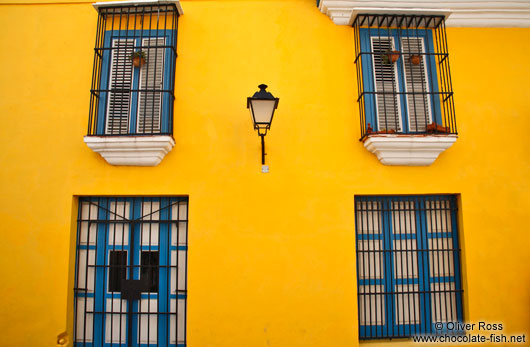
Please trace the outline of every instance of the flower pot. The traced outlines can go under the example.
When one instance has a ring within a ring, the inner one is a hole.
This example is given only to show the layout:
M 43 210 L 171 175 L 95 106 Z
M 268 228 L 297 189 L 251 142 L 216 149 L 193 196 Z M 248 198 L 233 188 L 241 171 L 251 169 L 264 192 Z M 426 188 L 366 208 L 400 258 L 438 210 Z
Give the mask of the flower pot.
M 448 128 L 436 123 L 432 123 L 427 125 L 427 132 L 432 133 L 448 133 L 449 131 L 449 129 Z
M 414 65 L 419 65 L 420 63 L 420 59 L 421 59 L 419 55 L 411 55 L 410 58 L 410 62 Z
M 394 63 L 399 59 L 400 53 L 399 51 L 391 51 L 387 54 L 389 62 Z
M 143 66 L 146 62 L 145 58 L 141 57 L 133 57 L 132 62 L 134 67 L 139 67 Z

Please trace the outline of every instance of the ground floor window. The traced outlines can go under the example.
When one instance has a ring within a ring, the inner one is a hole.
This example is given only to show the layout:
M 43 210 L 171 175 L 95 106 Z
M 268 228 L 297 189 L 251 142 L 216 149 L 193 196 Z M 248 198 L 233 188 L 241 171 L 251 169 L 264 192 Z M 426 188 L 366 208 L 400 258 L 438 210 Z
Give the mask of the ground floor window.
M 406 337 L 418 334 L 435 333 L 445 330 L 446 323 L 463 320 L 460 250 L 457 223 L 457 201 L 455 195 L 428 195 L 426 196 L 359 196 L 355 197 L 359 331 L 360 339 Z
M 74 316 L 74 340 L 76 346 L 107 346 L 111 345 L 126 346 L 186 346 L 186 292 L 188 199 L 184 197 L 126 197 L 120 198 L 98 197 L 80 197 L 77 224 L 76 261 Z

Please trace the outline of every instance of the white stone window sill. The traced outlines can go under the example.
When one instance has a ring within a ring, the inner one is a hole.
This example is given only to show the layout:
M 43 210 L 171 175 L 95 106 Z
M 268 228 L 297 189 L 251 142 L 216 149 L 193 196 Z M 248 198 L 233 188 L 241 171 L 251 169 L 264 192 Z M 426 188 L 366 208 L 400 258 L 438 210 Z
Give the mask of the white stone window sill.
M 444 150 L 448 149 L 457 140 L 457 135 L 416 135 L 394 134 L 371 134 L 366 137 L 363 142 L 366 149 L 378 157 L 380 162 L 385 165 L 410 166 L 428 166 L 432 164 Z
M 94 152 L 99 153 L 110 165 L 125 166 L 156 166 L 162 161 L 166 154 L 170 152 L 175 144 L 174 139 L 168 135 L 156 135 L 152 136 L 85 136 L 84 141 Z

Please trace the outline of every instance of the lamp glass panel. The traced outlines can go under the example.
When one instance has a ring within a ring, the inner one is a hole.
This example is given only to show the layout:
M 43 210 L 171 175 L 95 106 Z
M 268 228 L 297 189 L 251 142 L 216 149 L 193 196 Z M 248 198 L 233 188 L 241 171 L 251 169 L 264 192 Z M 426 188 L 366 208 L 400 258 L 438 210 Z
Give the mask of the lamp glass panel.
M 270 124 L 274 110 L 274 105 L 275 107 L 276 100 L 272 99 L 273 100 L 251 100 L 254 120 L 255 123 L 263 123 Z

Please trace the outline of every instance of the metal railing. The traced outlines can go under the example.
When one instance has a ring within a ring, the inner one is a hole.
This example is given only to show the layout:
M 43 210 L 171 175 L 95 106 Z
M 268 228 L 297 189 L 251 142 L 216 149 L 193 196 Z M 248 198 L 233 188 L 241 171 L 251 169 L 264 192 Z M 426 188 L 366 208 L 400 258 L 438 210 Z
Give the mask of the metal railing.
M 361 140 L 370 135 L 379 134 L 413 134 L 423 135 L 430 134 L 439 135 L 458 134 L 455 117 L 454 102 L 444 17 L 437 15 L 406 15 L 358 14 L 353 23 L 356 55 L 355 60 L 358 85 L 358 102 L 360 110 Z
M 74 290 L 74 346 L 96 346 L 113 345 L 186 346 L 187 263 L 188 197 L 80 197 L 77 221 L 76 256 L 76 266 Z
M 88 136 L 159 135 L 172 135 L 173 123 L 175 68 L 177 53 L 177 33 L 179 12 L 175 4 L 167 3 L 154 3 L 142 5 L 138 4 L 128 6 L 98 6 L 98 17 L 91 90 L 88 130 Z
M 417 196 L 359 196 L 355 197 L 358 300 L 359 333 L 360 339 L 400 338 L 423 334 L 448 333 L 462 333 L 448 328 L 448 323 L 459 322 L 463 320 L 461 265 L 461 250 L 459 242 L 456 195 L 419 195 Z

